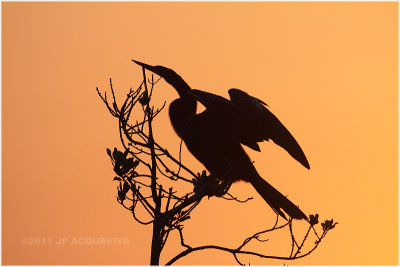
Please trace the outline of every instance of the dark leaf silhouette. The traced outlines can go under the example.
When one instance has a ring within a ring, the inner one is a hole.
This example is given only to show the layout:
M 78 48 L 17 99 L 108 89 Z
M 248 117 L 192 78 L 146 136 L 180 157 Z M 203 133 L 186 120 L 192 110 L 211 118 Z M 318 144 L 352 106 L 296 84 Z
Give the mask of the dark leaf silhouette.
M 116 163 L 121 164 L 125 157 L 124 158 L 124 153 L 120 151 L 117 150 L 117 148 L 114 148 L 113 155 L 113 159 L 114 159 Z
M 143 106 L 147 105 L 148 104 L 150 99 L 149 98 L 147 91 L 145 91 L 141 96 L 139 100 L 139 103 Z
M 311 225 L 315 225 L 318 224 L 319 221 L 318 220 L 319 215 L 317 214 L 313 215 L 311 215 L 309 216 L 310 220 L 309 218 L 309 222 Z
M 121 182 L 120 182 L 118 189 L 118 197 L 122 203 L 126 198 L 126 195 L 130 188 L 130 186 L 128 182 L 126 181 L 124 181 L 123 186 Z
M 329 220 L 324 221 L 326 222 L 321 223 L 321 225 L 324 231 L 326 231 L 330 230 L 334 228 L 336 224 L 339 224 L 336 222 L 334 223 L 333 219 Z

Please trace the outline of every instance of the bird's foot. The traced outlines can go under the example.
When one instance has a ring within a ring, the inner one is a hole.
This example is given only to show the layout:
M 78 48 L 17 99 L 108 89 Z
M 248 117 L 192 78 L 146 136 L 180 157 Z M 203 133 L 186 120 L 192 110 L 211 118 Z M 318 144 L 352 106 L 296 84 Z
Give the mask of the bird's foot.
M 203 171 L 202 174 L 198 174 L 198 178 L 193 180 L 194 187 L 193 191 L 196 193 L 204 192 L 205 194 L 206 195 L 210 197 L 215 196 L 220 197 L 226 194 L 230 187 L 232 183 L 226 182 L 227 181 L 222 181 L 219 179 L 214 175 L 212 174 L 208 175 L 207 176 L 205 171 Z
M 212 194 L 217 197 L 221 197 L 227 193 L 230 188 L 230 186 L 233 184 L 228 182 L 222 181 L 221 183 L 215 184 L 213 188 L 211 189 Z

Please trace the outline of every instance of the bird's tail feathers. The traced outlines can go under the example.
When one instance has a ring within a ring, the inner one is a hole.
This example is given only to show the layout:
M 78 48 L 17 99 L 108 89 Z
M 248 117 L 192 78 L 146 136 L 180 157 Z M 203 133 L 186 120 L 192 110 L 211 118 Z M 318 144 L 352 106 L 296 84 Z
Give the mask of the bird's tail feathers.
M 273 210 L 279 215 L 286 219 L 285 213 L 292 218 L 301 220 L 302 219 L 308 220 L 307 216 L 293 203 L 276 189 L 261 177 L 259 175 L 254 177 L 251 181 L 251 183 L 256 190 Z

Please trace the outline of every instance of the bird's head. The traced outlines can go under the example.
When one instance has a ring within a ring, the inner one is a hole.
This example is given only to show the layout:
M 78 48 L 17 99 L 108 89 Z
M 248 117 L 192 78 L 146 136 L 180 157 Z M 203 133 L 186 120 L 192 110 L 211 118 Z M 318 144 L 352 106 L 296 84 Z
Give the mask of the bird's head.
M 184 95 L 191 89 L 187 83 L 173 70 L 163 66 L 159 65 L 154 66 L 150 65 L 134 60 L 132 60 L 132 61 L 146 69 L 158 75 L 175 88 L 180 96 L 182 97 Z

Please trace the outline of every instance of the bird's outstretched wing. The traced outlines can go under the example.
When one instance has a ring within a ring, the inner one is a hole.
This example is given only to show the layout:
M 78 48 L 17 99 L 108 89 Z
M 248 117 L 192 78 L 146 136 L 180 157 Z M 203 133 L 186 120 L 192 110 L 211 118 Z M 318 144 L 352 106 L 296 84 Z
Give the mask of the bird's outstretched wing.
M 259 151 L 258 142 L 271 139 L 275 143 L 285 149 L 288 153 L 305 167 L 308 169 L 310 168 L 308 161 L 300 146 L 295 139 L 282 123 L 278 119 L 278 118 L 269 111 L 266 106 L 267 106 L 264 102 L 238 89 L 231 89 L 228 91 L 232 101 L 238 109 L 240 114 L 238 123 L 239 127 L 237 131 L 238 137 L 240 142 L 254 149 Z
M 215 132 L 219 132 L 226 136 L 234 137 L 232 134 L 234 131 L 237 120 L 239 116 L 239 111 L 236 106 L 229 100 L 221 96 L 211 93 L 195 89 L 191 89 L 187 94 L 190 95 L 205 107 L 205 110 L 200 114 L 196 114 L 195 117 L 200 116 L 207 117 L 209 127 Z
M 211 93 L 195 89 L 191 89 L 189 93 L 191 95 L 199 102 L 208 110 L 214 112 L 217 117 L 224 118 L 235 116 L 237 116 L 239 112 L 235 105 L 232 104 L 232 102 L 225 98 L 221 96 Z

